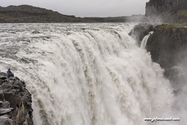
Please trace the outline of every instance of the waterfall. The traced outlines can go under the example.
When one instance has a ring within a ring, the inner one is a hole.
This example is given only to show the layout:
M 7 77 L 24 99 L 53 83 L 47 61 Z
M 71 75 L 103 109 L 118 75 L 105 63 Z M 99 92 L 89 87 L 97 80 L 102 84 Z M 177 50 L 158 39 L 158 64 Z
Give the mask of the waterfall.
M 140 49 L 137 45 L 135 41 L 128 35 L 129 31 L 133 28 L 134 24 L 125 24 L 127 23 L 115 24 L 109 24 L 1 24 L 0 35 L 0 57 L 1 71 L 5 71 L 10 66 L 15 75 L 24 80 L 28 89 L 31 93 L 33 98 L 33 106 L 34 112 L 33 114 L 35 125 L 146 125 L 153 124 L 149 121 L 144 121 L 144 118 L 162 117 L 165 116 L 171 117 L 170 112 L 173 102 L 173 90 L 168 80 L 163 77 L 163 71 L 158 64 L 152 62 L 150 54 L 143 49 L 146 43 L 144 43 Z M 170 122 L 162 122 L 165 124 L 170 124 Z M 154 124 L 161 124 L 159 122 Z M 148 37 L 147 35 L 144 42 Z
M 141 42 L 141 43 L 140 47 L 144 49 L 145 49 L 146 45 L 147 45 L 147 41 L 150 35 L 153 34 L 153 31 L 150 32 L 145 36 Z

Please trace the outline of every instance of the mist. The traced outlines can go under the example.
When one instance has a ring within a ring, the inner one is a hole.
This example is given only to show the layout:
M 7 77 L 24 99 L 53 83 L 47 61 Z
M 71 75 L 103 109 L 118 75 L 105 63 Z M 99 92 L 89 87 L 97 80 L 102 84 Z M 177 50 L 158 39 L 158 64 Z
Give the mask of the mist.
M 179 123 L 179 125 L 186 125 L 187 123 L 186 119 L 187 113 L 187 97 L 186 99 L 187 91 L 187 82 L 186 84 L 187 78 L 187 51 L 183 49 L 182 50 L 182 51 L 175 54 L 177 57 L 177 59 L 175 59 L 177 65 L 172 68 L 173 71 L 174 69 L 174 74 L 172 74 L 172 78 L 171 82 L 174 89 L 175 97 L 176 101 L 175 99 L 174 111 L 178 116 L 181 120 Z

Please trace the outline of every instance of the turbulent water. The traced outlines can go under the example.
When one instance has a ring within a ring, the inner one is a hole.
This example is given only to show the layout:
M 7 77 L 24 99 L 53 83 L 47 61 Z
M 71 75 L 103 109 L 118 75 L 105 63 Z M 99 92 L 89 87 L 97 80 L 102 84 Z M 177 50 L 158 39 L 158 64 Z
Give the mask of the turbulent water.
M 16 76 L 25 81 L 28 89 L 32 94 L 33 100 L 33 107 L 34 111 L 33 115 L 35 125 L 148 125 L 153 123 L 149 121 L 144 121 L 144 118 L 165 117 L 174 117 L 171 110 L 174 102 L 173 90 L 168 80 L 163 77 L 163 71 L 158 64 L 152 62 L 150 54 L 146 52 L 143 48 L 139 48 L 134 40 L 128 34 L 135 24 L 120 23 L 122 24 L 0 24 L 0 65 L 1 71 L 5 71 L 10 67 Z M 170 124 L 174 122 L 157 122 L 155 124 Z

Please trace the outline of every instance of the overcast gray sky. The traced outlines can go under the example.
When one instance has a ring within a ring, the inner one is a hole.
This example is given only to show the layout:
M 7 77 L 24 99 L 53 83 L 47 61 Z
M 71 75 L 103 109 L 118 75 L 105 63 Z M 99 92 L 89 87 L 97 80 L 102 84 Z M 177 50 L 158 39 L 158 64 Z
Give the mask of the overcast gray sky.
M 11 5 L 19 5 L 26 4 L 39 7 L 45 8 L 60 12 L 60 13 L 68 15 L 74 15 L 77 17 L 97 17 L 116 16 L 129 16 L 135 14 L 145 14 L 145 4 L 150 0 L 1 0 L 0 5 L 1 6 L 5 7 Z

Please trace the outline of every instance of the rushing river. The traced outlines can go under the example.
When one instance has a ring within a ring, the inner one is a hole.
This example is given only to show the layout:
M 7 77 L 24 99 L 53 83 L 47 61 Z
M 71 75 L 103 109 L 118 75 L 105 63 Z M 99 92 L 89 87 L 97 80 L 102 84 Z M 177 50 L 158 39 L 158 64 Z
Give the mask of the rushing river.
M 35 125 L 140 125 L 165 124 L 163 125 L 179 124 L 179 122 L 157 122 L 145 121 L 144 118 L 167 117 L 176 117 L 172 110 L 174 99 L 173 89 L 169 81 L 163 77 L 164 70 L 160 68 L 159 64 L 152 62 L 150 54 L 142 47 L 138 47 L 136 42 L 128 34 L 135 24 L 131 23 L 115 23 L 117 24 L 108 23 L 96 24 L 91 24 L 0 24 L 0 69 L 5 72 L 10 67 L 14 74 L 26 82 L 27 89 L 31 92 L 33 103 L 33 117 Z

